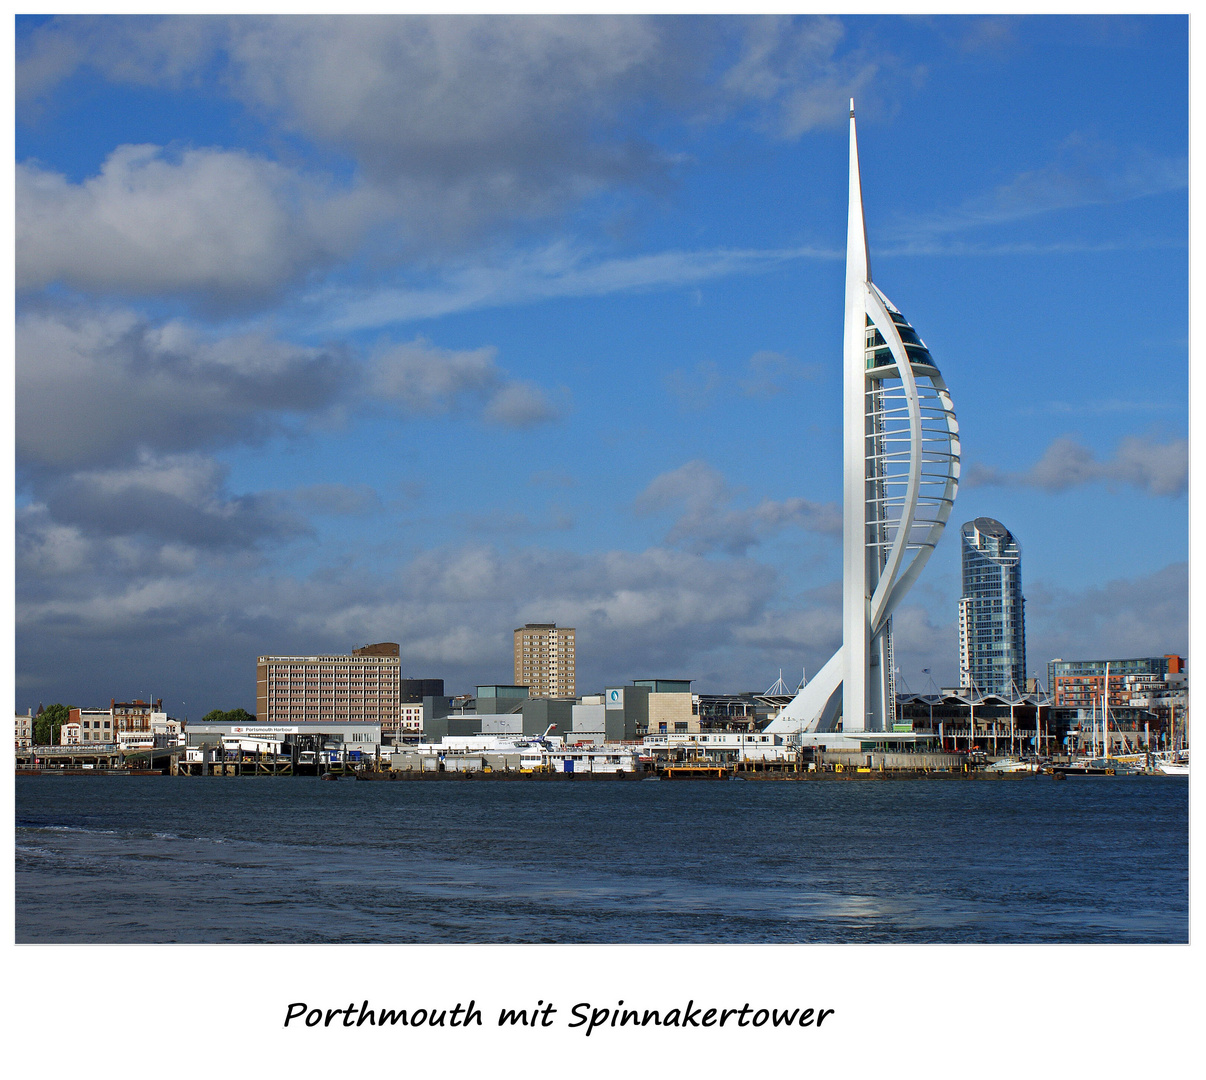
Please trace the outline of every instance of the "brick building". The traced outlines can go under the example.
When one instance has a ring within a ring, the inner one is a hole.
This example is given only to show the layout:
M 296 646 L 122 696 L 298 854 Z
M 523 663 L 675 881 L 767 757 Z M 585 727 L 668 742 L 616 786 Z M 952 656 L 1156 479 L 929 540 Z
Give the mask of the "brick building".
M 303 722 L 380 722 L 383 732 L 397 732 L 404 721 L 400 696 L 400 652 L 398 643 L 386 642 L 363 646 L 348 655 L 281 656 L 264 655 L 257 658 L 257 720 L 277 724 Z M 406 709 L 405 731 L 421 718 L 421 707 Z
M 575 628 L 558 628 L 555 623 L 529 623 L 513 632 L 514 654 L 514 684 L 528 687 L 532 697 L 575 697 L 576 691 Z
M 1168 654 L 1155 657 L 1073 661 L 1056 659 L 1048 663 L 1048 688 L 1053 707 L 1090 709 L 1108 692 L 1108 703 L 1111 709 L 1126 707 L 1153 696 L 1160 696 L 1165 689 L 1184 685 L 1185 661 L 1180 655 Z M 1105 686 L 1107 664 L 1109 665 L 1108 690 Z

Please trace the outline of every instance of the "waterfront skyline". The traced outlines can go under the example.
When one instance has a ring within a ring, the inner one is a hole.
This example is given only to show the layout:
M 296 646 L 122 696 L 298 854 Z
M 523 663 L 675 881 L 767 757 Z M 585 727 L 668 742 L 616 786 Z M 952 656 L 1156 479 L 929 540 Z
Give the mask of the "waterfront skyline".
M 174 716 L 254 703 L 252 656 L 343 652 L 370 640 L 399 641 L 403 675 L 445 677 L 450 692 L 509 677 L 513 627 L 546 620 L 577 627 L 579 691 L 653 674 L 694 677 L 698 689 L 753 689 L 823 662 L 841 639 L 841 312 L 847 98 L 858 97 L 876 275 L 921 328 L 956 398 L 965 447 L 959 515 L 1005 519 L 1026 541 L 1030 674 L 1055 656 L 1186 653 L 1186 23 L 1185 19 L 818 19 L 416 20 L 262 20 L 18 20 L 18 706 L 161 693 Z M 957 682 L 958 541 L 948 535 L 896 619 L 897 661 L 907 686 Z

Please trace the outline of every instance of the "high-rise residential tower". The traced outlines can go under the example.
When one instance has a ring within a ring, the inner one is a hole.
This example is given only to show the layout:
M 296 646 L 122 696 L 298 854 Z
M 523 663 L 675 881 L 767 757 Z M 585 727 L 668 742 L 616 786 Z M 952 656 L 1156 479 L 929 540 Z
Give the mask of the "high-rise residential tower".
M 575 628 L 559 627 L 554 623 L 530 623 L 514 631 L 514 685 L 529 686 L 530 697 L 574 697 L 576 692 L 575 643 Z
M 872 282 L 864 222 L 854 109 L 851 101 L 849 135 L 849 189 L 844 342 L 844 420 L 843 645 L 768 728 L 779 732 L 834 731 L 840 713 L 843 731 L 889 731 L 895 707 L 891 615 L 928 560 L 949 518 L 958 484 L 960 445 L 954 410 L 946 385 L 927 347 L 903 315 Z
M 1020 694 L 1026 691 L 1024 611 L 1021 574 L 1021 550 L 1016 538 L 999 522 L 989 517 L 979 517 L 962 526 L 962 596 L 959 602 L 960 685 L 983 693 Z

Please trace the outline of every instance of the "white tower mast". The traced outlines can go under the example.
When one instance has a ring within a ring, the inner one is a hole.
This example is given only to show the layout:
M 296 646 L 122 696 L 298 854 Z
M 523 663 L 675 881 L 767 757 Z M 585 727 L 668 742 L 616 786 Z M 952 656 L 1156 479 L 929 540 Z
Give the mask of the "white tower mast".
M 843 638 L 845 652 L 843 702 L 843 730 L 874 730 L 874 695 L 870 667 L 873 658 L 868 605 L 879 567 L 870 565 L 877 550 L 870 546 L 871 530 L 868 523 L 874 504 L 866 467 L 867 445 L 874 435 L 869 426 L 865 356 L 866 346 L 866 293 L 870 275 L 858 156 L 854 102 L 851 98 L 849 129 L 849 184 L 843 360 L 844 380 L 844 405 Z
M 852 99 L 849 135 L 849 193 L 844 334 L 844 412 L 843 645 L 767 729 L 779 732 L 833 731 L 840 710 L 844 731 L 884 731 L 890 726 L 894 713 L 890 616 L 929 558 L 950 515 L 958 483 L 960 450 L 957 424 L 947 387 L 925 345 L 904 317 L 871 281 Z

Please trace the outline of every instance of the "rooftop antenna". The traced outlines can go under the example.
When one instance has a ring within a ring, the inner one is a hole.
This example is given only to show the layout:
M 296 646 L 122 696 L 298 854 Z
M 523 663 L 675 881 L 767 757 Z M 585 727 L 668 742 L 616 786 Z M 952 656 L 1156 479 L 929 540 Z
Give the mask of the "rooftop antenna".
M 789 697 L 793 696 L 791 692 L 783 681 L 782 672 L 780 668 L 778 679 L 765 692 L 765 696 L 780 696 Z

